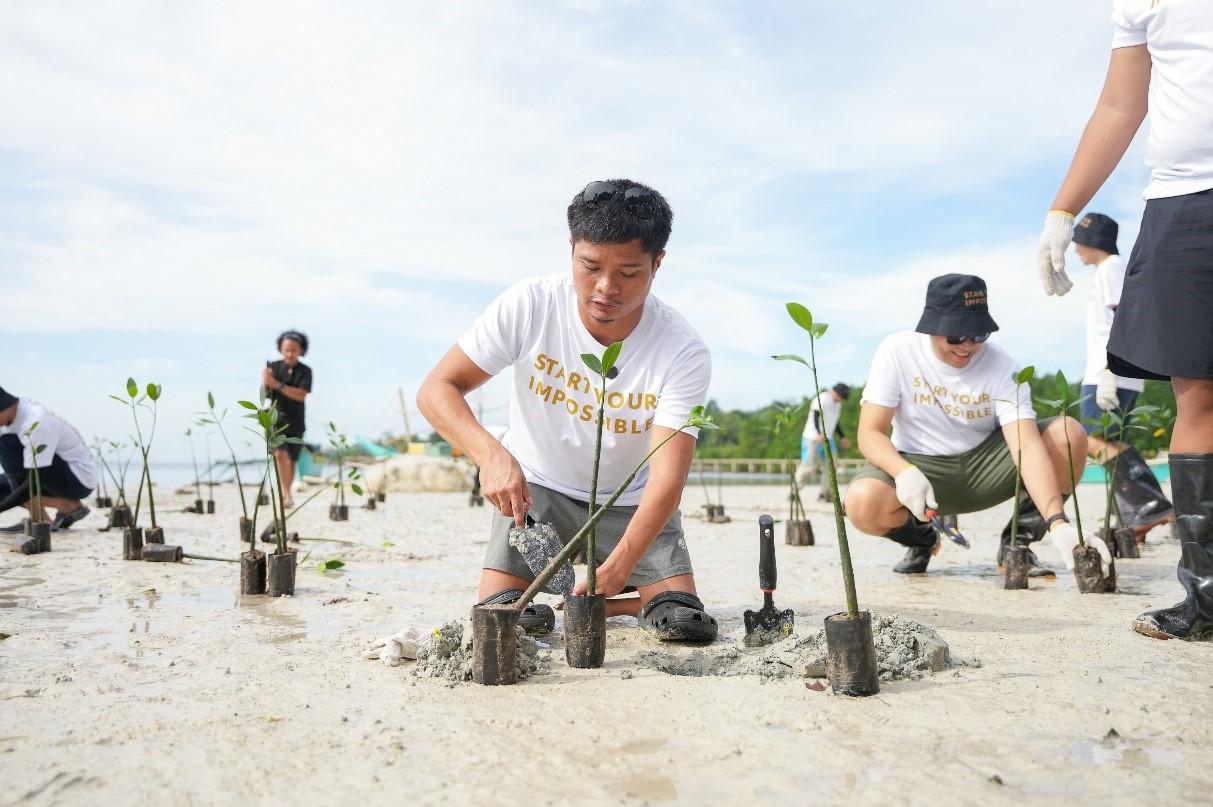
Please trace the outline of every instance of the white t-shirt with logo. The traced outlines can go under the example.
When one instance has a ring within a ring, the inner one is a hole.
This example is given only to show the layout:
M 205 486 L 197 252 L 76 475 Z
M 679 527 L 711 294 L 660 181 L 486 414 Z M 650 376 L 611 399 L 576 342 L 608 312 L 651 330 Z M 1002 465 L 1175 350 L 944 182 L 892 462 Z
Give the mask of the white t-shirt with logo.
M 830 389 L 823 389 L 820 393 L 821 406 L 818 405 L 818 397 L 812 397 L 809 414 L 804 430 L 803 436 L 811 441 L 817 438 L 833 435 L 837 427 L 839 421 L 842 405 L 842 401 L 836 400 Z M 823 430 L 819 432 L 816 420 L 823 420 Z M 824 411 L 824 417 L 818 413 Z
M 1169 197 L 1199 192 L 1213 187 L 1213 18 L 1213 3 L 1208 0 L 1114 0 L 1112 18 L 1114 26 L 1113 49 L 1146 44 L 1152 61 L 1148 100 L 1150 126 L 1146 154 L 1146 164 L 1151 170 L 1151 180 L 1143 194 L 1146 199 Z
M 999 427 L 1019 420 L 1036 418 L 1028 385 L 1024 384 L 1018 394 L 1013 376 L 1020 368 L 1000 347 L 986 342 L 964 368 L 953 368 L 935 356 L 929 335 L 908 331 L 887 336 L 877 349 L 864 390 L 862 402 L 894 409 L 892 443 L 899 452 L 941 456 L 955 456 L 975 448 Z
M 18 436 L 23 447 L 23 464 L 26 469 L 32 469 L 36 461 L 32 450 L 34 444 L 47 446 L 35 457 L 39 469 L 50 466 L 55 456 L 61 457 L 81 484 L 91 489 L 96 487 L 96 465 L 91 452 L 75 428 L 37 402 L 21 396 L 18 400 L 15 418 L 12 424 L 0 428 L 0 434 L 14 434 Z M 33 423 L 39 424 L 30 437 L 26 437 L 25 433 Z
M 1119 255 L 1111 255 L 1095 267 L 1088 296 L 1086 323 L 1086 363 L 1082 383 L 1091 385 L 1098 384 L 1100 372 L 1107 368 L 1107 345 L 1114 316 L 1114 310 L 1119 305 L 1126 271 L 1123 261 Z M 1144 391 L 1144 380 L 1139 379 L 1116 377 L 1116 386 L 1122 390 Z
M 589 499 L 601 379 L 581 361 L 583 352 L 601 356 L 605 349 L 590 334 L 581 320 L 569 272 L 522 280 L 498 297 L 457 344 L 480 369 L 494 376 L 511 365 L 514 369 L 509 425 L 503 444 L 520 464 L 528 480 L 583 502 Z M 699 336 L 681 315 L 650 293 L 645 302 L 642 317 L 626 340 L 616 364 L 618 375 L 608 381 L 597 501 L 604 502 L 649 451 L 653 425 L 676 429 L 684 423 L 692 408 L 705 403 L 711 372 L 710 352 Z M 638 505 L 647 477 L 646 466 L 615 504 Z M 685 430 L 694 437 L 698 430 Z

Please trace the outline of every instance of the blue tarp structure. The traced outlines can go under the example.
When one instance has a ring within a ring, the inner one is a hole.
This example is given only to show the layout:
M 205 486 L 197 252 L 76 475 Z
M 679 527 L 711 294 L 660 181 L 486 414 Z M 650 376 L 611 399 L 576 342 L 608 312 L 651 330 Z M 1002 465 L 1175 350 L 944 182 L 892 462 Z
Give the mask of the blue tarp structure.
M 372 442 L 367 439 L 360 436 L 355 436 L 354 443 L 361 452 L 370 456 L 377 458 L 383 458 L 398 455 L 397 451 L 382 446 Z
M 1103 484 L 1106 480 L 1107 475 L 1102 465 L 1095 463 L 1090 463 L 1086 467 L 1080 479 L 1080 483 L 1098 483 Z M 1159 482 L 1165 482 L 1169 480 L 1169 465 L 1166 461 L 1147 463 Z

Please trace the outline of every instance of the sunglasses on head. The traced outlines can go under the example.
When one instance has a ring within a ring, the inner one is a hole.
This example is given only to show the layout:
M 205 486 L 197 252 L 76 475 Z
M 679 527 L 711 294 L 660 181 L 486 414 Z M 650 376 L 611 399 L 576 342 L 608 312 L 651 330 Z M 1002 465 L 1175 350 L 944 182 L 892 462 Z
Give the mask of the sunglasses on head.
M 622 191 L 623 203 L 631 213 L 639 218 L 650 218 L 653 213 L 654 193 L 648 189 L 634 186 Z M 582 195 L 584 203 L 591 207 L 597 207 L 610 201 L 620 194 L 621 189 L 614 183 L 605 181 L 595 181 L 587 185 L 583 191 Z
M 963 344 L 967 341 L 971 341 L 975 344 L 980 344 L 985 342 L 992 335 L 989 333 L 970 336 L 947 336 L 946 340 L 949 345 L 959 345 Z

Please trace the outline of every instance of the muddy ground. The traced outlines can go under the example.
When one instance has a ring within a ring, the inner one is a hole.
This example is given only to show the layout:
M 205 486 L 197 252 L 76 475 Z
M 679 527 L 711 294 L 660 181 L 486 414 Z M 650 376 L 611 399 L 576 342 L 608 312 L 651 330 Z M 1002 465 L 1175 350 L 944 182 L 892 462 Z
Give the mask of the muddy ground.
M 173 565 L 121 561 L 121 535 L 98 532 L 100 515 L 55 538 L 52 555 L 0 554 L 0 640 L 0 804 L 470 803 L 491 804 L 693 803 L 1004 804 L 1016 803 L 1197 804 L 1213 799 L 1213 645 L 1154 641 L 1130 632 L 1134 614 L 1175 601 L 1178 546 L 1156 530 L 1141 560 L 1121 562 L 1119 596 L 1080 596 L 1067 576 L 1024 592 L 1004 592 L 992 562 L 1007 507 L 960 519 L 974 550 L 946 546 L 926 576 L 906 577 L 890 572 L 902 550 L 888 542 L 854 534 L 860 605 L 930 625 L 969 663 L 919 678 L 886 682 L 879 696 L 861 701 L 836 697 L 798 677 L 674 677 L 641 662 L 660 648 L 627 618 L 611 619 L 606 667 L 571 671 L 554 636 L 550 672 L 506 689 L 415 678 L 410 665 L 392 668 L 360 657 L 369 640 L 413 625 L 426 630 L 464 614 L 474 597 L 489 515 L 458 494 L 394 494 L 375 512 L 353 509 L 350 523 L 330 523 L 319 499 L 297 518 L 302 535 L 354 542 L 307 542 L 294 598 L 237 597 L 237 565 L 202 561 Z M 703 598 L 723 626 L 717 653 L 741 647 L 743 610 L 757 608 L 757 516 L 783 510 L 782 487 L 725 488 L 729 525 L 706 524 L 697 514 L 703 492 L 691 486 L 684 501 L 685 523 Z M 831 516 L 821 504 L 811 506 L 818 547 L 779 547 L 778 607 L 795 609 L 797 625 L 814 629 L 844 601 Z M 219 497 L 219 516 L 164 513 L 167 539 L 194 552 L 237 557 L 237 502 L 230 486 Z M 165 495 L 162 510 L 180 509 L 193 497 Z M 318 573 L 313 564 L 338 556 L 346 567 Z M 1080 499 L 1092 514 L 1101 491 L 1090 486 Z

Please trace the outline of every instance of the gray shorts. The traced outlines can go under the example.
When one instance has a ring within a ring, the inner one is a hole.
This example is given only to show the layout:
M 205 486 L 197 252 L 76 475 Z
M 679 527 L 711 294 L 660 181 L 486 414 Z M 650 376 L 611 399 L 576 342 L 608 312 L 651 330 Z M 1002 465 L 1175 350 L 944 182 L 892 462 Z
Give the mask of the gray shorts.
M 680 511 L 676 511 L 632 570 L 627 582 L 631 586 L 647 586 L 671 577 L 692 573 L 692 564 L 682 528 Z M 588 504 L 574 500 L 547 488 L 530 483 L 533 505 L 531 514 L 537 521 L 551 523 L 564 544 L 587 522 Z M 494 510 L 490 532 L 490 537 L 483 568 L 499 571 L 531 581 L 534 576 L 520 553 L 509 543 L 508 534 L 515 521 Z M 636 511 L 637 506 L 613 506 L 596 524 L 596 557 L 601 564 L 618 543 Z

